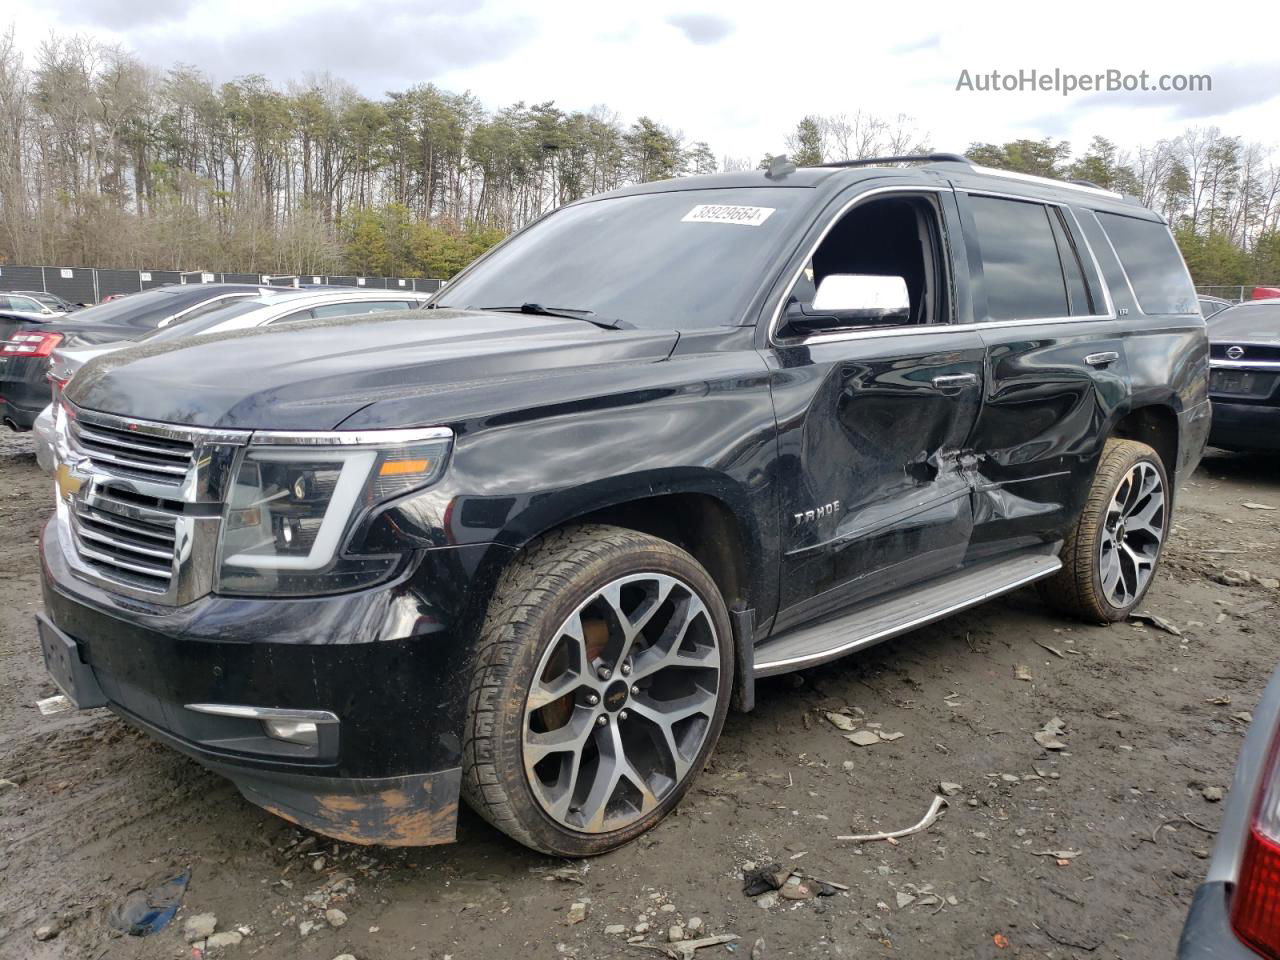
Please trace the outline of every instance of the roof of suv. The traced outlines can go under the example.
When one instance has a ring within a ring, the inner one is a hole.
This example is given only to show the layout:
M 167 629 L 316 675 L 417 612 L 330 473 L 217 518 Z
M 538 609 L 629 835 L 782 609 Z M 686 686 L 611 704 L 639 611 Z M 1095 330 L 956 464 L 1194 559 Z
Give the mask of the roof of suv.
M 957 177 L 968 186 L 977 185 L 1009 193 L 1121 210 L 1131 214 L 1142 212 L 1153 218 L 1158 216 L 1141 205 L 1138 200 L 1091 184 L 1067 181 L 982 166 L 957 160 L 935 160 L 912 166 L 877 165 L 871 160 L 865 164 L 800 167 L 775 175 L 761 169 L 686 177 L 635 184 L 579 201 L 586 202 L 606 197 L 692 190 L 736 189 L 760 187 L 812 189 L 825 193 L 834 193 L 856 183 L 889 177 L 915 179 L 922 183 L 935 184 Z

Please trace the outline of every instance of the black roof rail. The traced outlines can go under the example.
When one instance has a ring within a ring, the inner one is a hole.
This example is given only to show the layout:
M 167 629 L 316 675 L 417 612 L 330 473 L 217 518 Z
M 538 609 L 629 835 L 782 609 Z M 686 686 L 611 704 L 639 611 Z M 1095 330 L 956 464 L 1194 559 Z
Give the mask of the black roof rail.
M 965 164 L 970 164 L 968 158 L 962 155 L 954 153 L 929 153 L 874 157 L 852 160 L 821 163 L 814 165 L 821 168 L 839 168 L 902 162 L 953 162 Z

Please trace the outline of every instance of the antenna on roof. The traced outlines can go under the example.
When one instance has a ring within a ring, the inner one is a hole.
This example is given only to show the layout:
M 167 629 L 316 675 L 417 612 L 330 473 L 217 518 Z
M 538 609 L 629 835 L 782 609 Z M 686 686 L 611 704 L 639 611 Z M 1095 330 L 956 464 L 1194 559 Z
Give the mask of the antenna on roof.
M 788 175 L 796 171 L 797 167 L 795 163 L 789 160 L 787 156 L 785 154 L 771 157 L 768 169 L 765 175 L 771 179 L 779 179 Z
M 1078 185 L 1100 190 L 1104 190 L 1109 188 L 1103 187 L 1095 182 L 1081 178 L 1068 178 L 1067 182 Z
M 927 154 L 912 154 L 862 158 L 858 159 L 817 164 L 818 167 L 837 168 L 893 163 L 916 162 L 953 162 L 967 165 L 971 163 L 966 156 L 954 153 L 929 153 Z

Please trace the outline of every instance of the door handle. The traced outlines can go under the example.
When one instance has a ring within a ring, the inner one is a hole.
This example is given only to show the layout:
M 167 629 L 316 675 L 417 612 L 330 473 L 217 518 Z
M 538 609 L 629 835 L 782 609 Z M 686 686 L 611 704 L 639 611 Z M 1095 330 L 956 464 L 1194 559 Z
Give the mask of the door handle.
M 977 375 L 972 373 L 964 373 L 951 375 L 941 375 L 933 377 L 931 382 L 935 389 L 943 391 L 958 390 L 964 387 L 977 385 L 978 381 Z
M 1107 351 L 1086 355 L 1085 362 L 1090 365 L 1097 367 L 1104 367 L 1118 360 L 1119 358 L 1119 353 L 1114 351 Z

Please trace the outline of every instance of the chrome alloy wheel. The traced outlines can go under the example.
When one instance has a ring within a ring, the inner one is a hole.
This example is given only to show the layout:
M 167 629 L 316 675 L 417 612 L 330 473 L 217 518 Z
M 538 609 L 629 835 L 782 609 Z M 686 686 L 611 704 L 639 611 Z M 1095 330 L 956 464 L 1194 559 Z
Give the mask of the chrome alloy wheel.
M 641 573 L 620 577 L 596 591 L 564 621 L 541 658 L 527 697 L 523 719 L 523 763 L 532 792 L 545 812 L 560 825 L 586 833 L 604 833 L 624 828 L 653 811 L 683 780 L 702 749 L 717 708 L 720 683 L 720 636 L 701 598 L 683 581 L 665 574 Z
M 1167 521 L 1166 496 L 1159 472 L 1153 464 L 1141 460 L 1127 472 L 1116 489 L 1106 514 L 1100 539 L 1099 570 L 1102 588 L 1107 601 L 1117 608 L 1127 607 L 1136 600 L 1151 578 L 1162 547 Z

